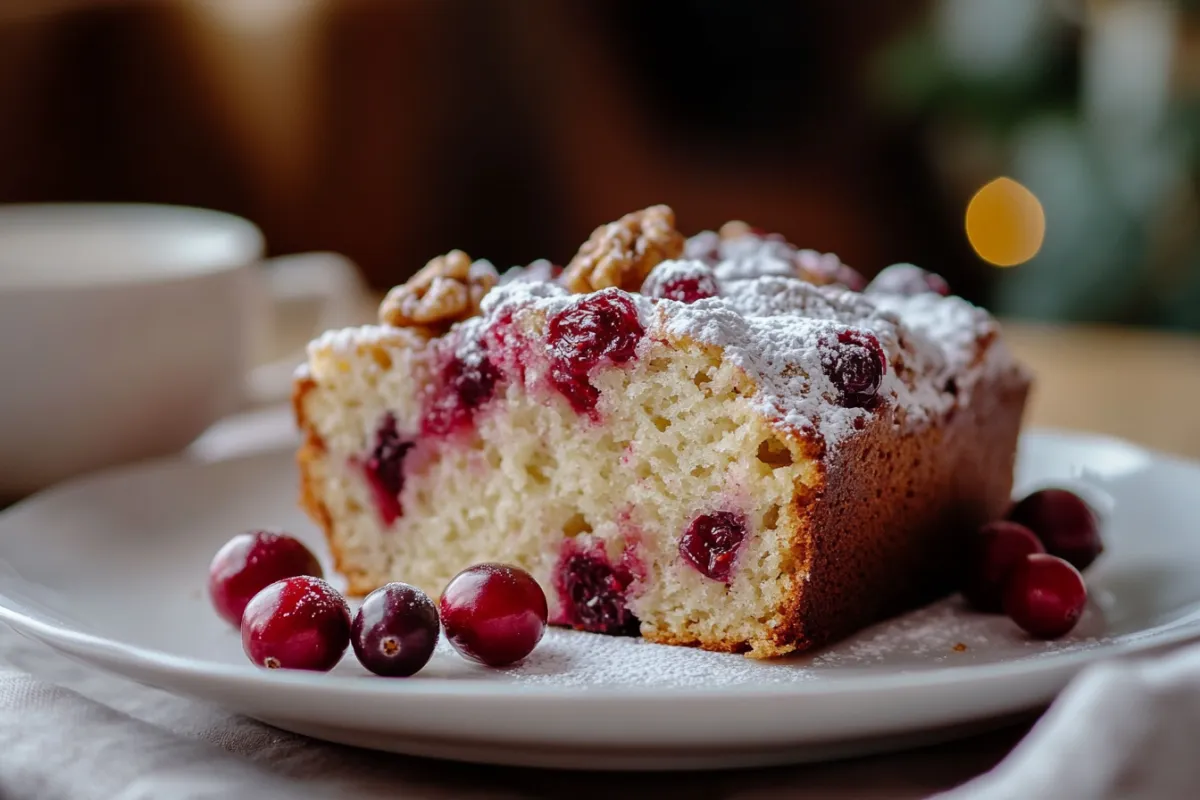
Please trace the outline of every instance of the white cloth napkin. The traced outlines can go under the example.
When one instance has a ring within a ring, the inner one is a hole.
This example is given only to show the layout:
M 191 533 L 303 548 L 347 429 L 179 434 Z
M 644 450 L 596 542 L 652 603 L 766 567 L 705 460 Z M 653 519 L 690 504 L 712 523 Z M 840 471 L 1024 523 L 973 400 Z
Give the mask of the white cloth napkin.
M 997 768 L 954 791 L 940 796 L 940 800 L 1023 800 L 1027 798 L 1070 798 L 1077 800 L 1200 798 L 1200 646 L 1193 645 L 1169 655 L 1127 662 L 1095 664 L 1072 682 L 1027 736 Z
M 837 763 L 744 772 L 637 775 L 520 770 L 441 762 L 357 750 L 295 736 L 206 704 L 126 681 L 69 660 L 0 626 L 0 798 L 44 800 L 242 798 L 354 798 L 631 797 L 897 799 L 937 796 L 941 800 L 1200 798 L 1200 760 L 1194 752 L 1200 737 L 1200 645 L 1140 661 L 1095 665 L 1080 676 L 1009 756 L 988 772 L 1013 744 L 1012 732 L 905 753 Z M 206 461 L 295 442 L 287 409 L 268 409 L 218 424 L 190 449 L 190 456 Z

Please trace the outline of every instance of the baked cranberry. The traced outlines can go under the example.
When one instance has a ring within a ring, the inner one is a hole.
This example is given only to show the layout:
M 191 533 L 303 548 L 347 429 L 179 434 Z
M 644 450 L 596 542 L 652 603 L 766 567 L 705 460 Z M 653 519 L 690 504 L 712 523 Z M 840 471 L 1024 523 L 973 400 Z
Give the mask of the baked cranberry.
M 896 264 L 883 269 L 866 287 L 867 293 L 909 296 L 930 293 L 946 296 L 950 295 L 950 288 L 947 282 L 939 275 L 910 264 Z
M 349 643 L 351 621 L 349 608 L 345 600 L 332 586 L 321 579 L 309 576 L 298 576 L 273 583 L 257 594 L 246 607 L 241 623 L 241 634 L 244 651 L 254 664 L 271 669 L 278 668 L 329 671 L 339 662 Z
M 612 565 L 600 545 L 589 551 L 577 550 L 569 546 L 556 572 L 555 581 L 564 622 L 577 629 L 613 635 L 638 635 L 640 622 L 626 607 L 625 591 L 633 580 L 633 574 L 624 563 L 617 566 Z
M 422 424 L 423 433 L 431 435 L 443 435 L 470 425 L 478 408 L 491 399 L 501 373 L 482 351 L 472 351 L 468 356 L 454 355 L 443 368 L 439 386 L 425 412 Z
M 1032 554 L 1025 557 L 1013 570 L 1009 577 L 1004 596 L 1004 610 L 1020 627 L 1033 636 L 1044 639 L 1053 639 L 1064 635 L 1074 628 L 1082 614 L 1087 601 L 1087 590 L 1083 579 L 1078 570 L 1065 560 L 1048 554 Z
M 1044 548 L 1036 536 L 1025 527 L 1012 522 L 996 521 L 983 526 L 969 544 L 967 561 L 963 577 L 962 593 L 969 603 L 979 610 L 995 614 L 1002 610 L 1004 590 L 1011 572 L 1027 555 L 1044 552 Z
M 403 463 L 406 455 L 413 446 L 412 442 L 402 440 L 398 433 L 396 418 L 389 412 L 384 417 L 376 433 L 376 442 L 371 454 L 364 463 L 365 473 L 383 523 L 390 526 L 404 512 L 399 498 L 404 482 Z
M 467 659 L 490 666 L 499 667 L 514 663 L 531 653 L 544 634 L 548 610 L 544 592 L 530 574 L 520 568 L 499 564 L 480 564 L 468 568 L 453 578 L 443 592 L 440 601 L 441 618 L 451 645 Z
M 736 556 L 747 534 L 745 520 L 742 515 L 723 511 L 698 516 L 690 523 L 679 542 L 679 554 L 693 567 L 708 578 L 728 584 Z
M 886 369 L 886 358 L 876 337 L 867 331 L 859 330 L 846 330 L 838 333 L 835 343 L 830 343 L 823 347 L 822 364 L 827 376 L 839 391 L 839 403 L 848 408 L 867 408 L 873 406 Z
M 256 530 L 237 535 L 220 548 L 210 563 L 207 586 L 211 602 L 219 615 L 234 626 L 239 626 L 245 606 L 260 591 L 276 581 L 300 575 L 323 577 L 322 568 L 313 553 L 298 540 L 284 533 L 266 530 Z
M 649 296 L 658 299 L 668 299 L 687 304 L 691 304 L 700 300 L 717 296 L 719 292 L 715 279 L 710 273 L 676 275 L 653 285 Z
M 589 380 L 589 374 L 598 364 L 623 364 L 634 357 L 636 346 L 645 333 L 635 305 L 628 295 L 616 289 L 607 289 L 583 298 L 552 317 L 549 322 L 547 340 L 551 355 L 550 378 L 552 383 L 568 400 L 578 414 L 594 410 L 599 394 Z
M 1047 552 L 1066 560 L 1079 570 L 1086 569 L 1103 551 L 1096 515 L 1078 495 L 1064 489 L 1046 489 L 1030 494 L 1015 505 L 1009 513 L 1008 518 L 1029 528 L 1040 538 Z
M 393 582 L 373 591 L 364 600 L 352 623 L 351 630 L 351 643 L 358 659 L 365 668 L 378 675 L 390 677 L 408 677 L 422 669 L 430 659 L 437 643 L 440 627 L 437 609 L 432 600 L 420 589 L 400 582 Z

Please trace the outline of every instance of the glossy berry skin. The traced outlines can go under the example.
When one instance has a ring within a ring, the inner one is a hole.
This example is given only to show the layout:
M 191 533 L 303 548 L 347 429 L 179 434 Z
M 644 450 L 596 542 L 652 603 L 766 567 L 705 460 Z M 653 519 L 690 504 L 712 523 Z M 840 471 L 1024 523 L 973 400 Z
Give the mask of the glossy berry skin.
M 537 582 L 524 570 L 509 565 L 486 563 L 467 568 L 452 579 L 441 595 L 439 607 L 443 626 L 450 644 L 466 659 L 492 667 L 507 666 L 520 660 L 533 651 L 545 632 L 548 610 L 545 594 Z
M 622 364 L 634 358 L 636 347 L 644 335 L 644 329 L 639 319 L 637 309 L 628 294 L 615 289 L 608 289 L 587 296 L 550 318 L 546 336 L 551 358 L 549 374 L 551 383 L 571 404 L 577 413 L 593 412 L 600 393 L 589 381 L 591 370 L 602 364 Z
M 1036 638 L 1055 639 L 1069 633 L 1076 625 L 1086 606 L 1087 592 L 1083 578 L 1077 569 L 1063 559 L 1047 554 L 1031 554 L 1014 568 L 1008 579 L 1004 597 L 1004 612 L 1025 631 Z
M 389 677 L 408 677 L 422 669 L 432 656 L 437 643 L 440 627 L 437 607 L 429 597 L 419 589 L 403 583 L 393 582 L 375 590 L 364 599 L 352 622 L 351 631 L 351 644 L 360 663 L 374 674 Z
M 881 346 L 875 336 L 867 331 L 845 330 L 837 335 L 836 341 L 827 343 L 823 347 L 822 365 L 827 376 L 839 392 L 838 402 L 845 408 L 871 408 L 876 404 L 878 391 L 886 370 L 886 359 Z
M 254 664 L 270 669 L 294 669 L 318 671 L 329 671 L 338 663 L 349 644 L 351 620 L 349 608 L 343 597 L 330 585 L 319 578 L 300 576 L 273 583 L 255 596 L 247 606 L 242 619 L 241 630 L 243 649 Z
M 239 626 L 246 606 L 257 593 L 276 581 L 300 575 L 323 577 L 323 571 L 315 556 L 303 543 L 285 533 L 266 530 L 256 530 L 237 535 L 219 549 L 210 564 L 208 576 L 208 594 L 217 614 L 234 626 Z
M 725 583 L 729 582 L 737 554 L 746 536 L 745 517 L 731 512 L 721 511 L 699 516 L 690 523 L 680 540 L 679 551 L 682 558 L 700 573 L 711 579 Z
M 1024 561 L 1026 556 L 1045 552 L 1041 542 L 1033 533 L 1023 526 L 1007 521 L 996 521 L 983 526 L 971 541 L 962 579 L 962 593 L 967 601 L 978 610 L 990 613 L 998 613 L 1002 610 L 1004 591 L 1007 581 L 1015 567 Z
M 1046 489 L 1032 493 L 1016 504 L 1009 513 L 1008 518 L 1029 528 L 1040 538 L 1047 552 L 1066 560 L 1079 570 L 1086 569 L 1104 551 L 1097 520 L 1091 508 L 1077 494 L 1061 489 Z
M 950 295 L 950 288 L 945 279 L 935 273 L 930 272 L 911 264 L 894 264 L 881 271 L 866 287 L 866 292 L 870 294 L 887 294 L 903 296 L 912 296 L 929 293 L 945 296 Z

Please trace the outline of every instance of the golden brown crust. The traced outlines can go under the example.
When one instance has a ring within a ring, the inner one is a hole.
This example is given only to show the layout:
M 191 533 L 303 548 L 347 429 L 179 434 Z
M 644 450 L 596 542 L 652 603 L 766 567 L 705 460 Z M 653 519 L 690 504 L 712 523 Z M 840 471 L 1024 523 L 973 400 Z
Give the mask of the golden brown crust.
M 297 425 L 305 438 L 296 455 L 296 461 L 300 477 L 300 506 L 323 531 L 334 563 L 334 570 L 348 580 L 348 593 L 352 596 L 363 596 L 375 587 L 368 587 L 366 577 L 345 558 L 335 535 L 332 515 L 323 500 L 318 466 L 326 456 L 326 446 L 319 434 L 309 420 L 305 406 L 307 397 L 318 385 L 308 375 L 297 378 L 293 386 L 292 401 L 293 410 Z
M 891 415 L 881 415 L 860 434 L 843 444 L 825 467 L 825 482 L 805 512 L 792 540 L 807 577 L 798 581 L 769 647 L 756 647 L 754 655 L 776 655 L 830 643 L 866 625 L 903 612 L 943 595 L 953 587 L 953 569 L 963 534 L 1002 514 L 1010 501 L 1015 452 L 1029 383 L 1014 375 L 1008 380 L 983 383 L 941 423 L 899 439 L 893 434 Z
M 664 205 L 656 205 L 624 216 L 616 221 L 596 228 L 566 268 L 561 278 L 564 285 L 574 293 L 586 293 L 614 286 L 630 292 L 638 292 L 649 273 L 661 261 L 678 258 L 684 253 L 685 239 L 676 228 L 673 209 Z

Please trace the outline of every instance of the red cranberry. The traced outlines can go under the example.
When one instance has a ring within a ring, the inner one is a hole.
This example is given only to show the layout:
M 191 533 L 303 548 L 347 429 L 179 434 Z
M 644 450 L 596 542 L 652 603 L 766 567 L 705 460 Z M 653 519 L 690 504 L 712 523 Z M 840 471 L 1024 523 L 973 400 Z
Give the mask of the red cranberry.
M 950 286 L 941 276 L 910 264 L 896 264 L 883 269 L 866 287 L 867 293 L 909 296 L 930 293 L 946 296 L 950 295 Z
M 1078 570 L 1065 560 L 1048 554 L 1030 554 L 1016 566 L 1009 577 L 1004 596 L 1004 610 L 1020 627 L 1033 636 L 1044 639 L 1053 639 L 1064 635 L 1073 629 L 1083 612 L 1087 601 L 1087 590 L 1083 579 Z
M 551 355 L 550 381 L 568 400 L 578 414 L 594 410 L 599 393 L 587 378 L 594 367 L 602 363 L 621 364 L 633 359 L 636 346 L 645 333 L 639 318 L 636 307 L 628 295 L 616 289 L 608 289 L 585 297 L 551 317 L 548 326 L 548 343 Z
M 353 620 L 351 630 L 351 643 L 358 659 L 365 668 L 378 675 L 390 677 L 408 677 L 422 669 L 432 656 L 437 643 L 440 627 L 437 609 L 432 600 L 421 590 L 403 583 L 392 582 L 367 595 Z
M 877 394 L 886 370 L 886 358 L 876 337 L 867 331 L 859 330 L 845 330 L 838 334 L 836 343 L 824 346 L 822 363 L 826 374 L 839 391 L 839 403 L 848 408 L 871 408 L 876 402 Z
M 500 378 L 500 372 L 482 351 L 474 351 L 466 358 L 456 355 L 448 361 L 442 371 L 440 386 L 426 410 L 422 424 L 423 432 L 430 435 L 443 435 L 470 425 L 478 408 L 492 398 L 496 384 Z
M 692 521 L 679 541 L 679 554 L 690 564 L 702 574 L 716 581 L 728 583 L 737 554 L 746 536 L 746 525 L 743 515 L 722 511 L 699 516 Z
M 531 653 L 544 634 L 548 613 L 545 595 L 538 583 L 525 571 L 516 567 L 498 564 L 479 564 L 466 569 L 453 578 L 443 592 L 440 601 L 441 618 L 451 645 L 467 659 L 493 667 L 505 666 L 516 662 Z
M 348 604 L 333 587 L 321 579 L 308 576 L 298 576 L 273 583 L 257 594 L 246 607 L 241 623 L 241 634 L 244 650 L 252 662 L 261 667 L 329 671 L 339 662 L 349 643 L 351 621 Z
M 208 590 L 211 601 L 219 615 L 234 626 L 240 625 L 244 608 L 256 594 L 270 584 L 283 579 L 301 575 L 323 577 L 322 568 L 310 550 L 298 540 L 285 534 L 264 529 L 240 534 L 232 538 L 216 553 L 209 567 Z
M 995 614 L 1002 610 L 1004 589 L 1011 572 L 1027 555 L 1045 552 L 1042 545 L 1034 534 L 1023 526 L 1008 521 L 996 521 L 983 526 L 970 544 L 962 592 L 969 603 L 979 610 Z
M 402 515 L 403 511 L 399 497 L 404 483 L 403 462 L 406 455 L 414 443 L 402 440 L 398 433 L 395 417 L 389 412 L 384 417 L 376 433 L 376 443 L 364 466 L 367 478 L 379 512 L 384 524 L 389 526 Z
M 558 568 L 555 579 L 564 622 L 577 629 L 613 635 L 638 635 L 640 623 L 626 606 L 625 593 L 634 576 L 624 563 L 614 567 L 606 556 L 602 546 L 587 552 L 569 549 Z
M 691 304 L 703 299 L 714 297 L 718 294 L 718 288 L 714 278 L 710 275 L 683 275 L 666 280 L 655 286 L 650 296 L 659 299 L 668 299 L 687 304 Z
M 1048 553 L 1065 559 L 1078 569 L 1086 569 L 1103 551 L 1103 544 L 1099 534 L 1097 518 L 1091 508 L 1077 494 L 1061 489 L 1045 489 L 1031 494 L 1016 504 L 1009 513 L 1008 518 L 1029 528 L 1040 538 Z

